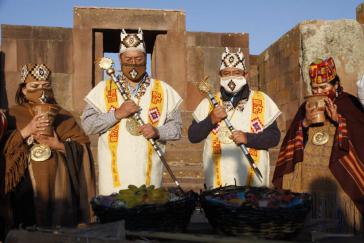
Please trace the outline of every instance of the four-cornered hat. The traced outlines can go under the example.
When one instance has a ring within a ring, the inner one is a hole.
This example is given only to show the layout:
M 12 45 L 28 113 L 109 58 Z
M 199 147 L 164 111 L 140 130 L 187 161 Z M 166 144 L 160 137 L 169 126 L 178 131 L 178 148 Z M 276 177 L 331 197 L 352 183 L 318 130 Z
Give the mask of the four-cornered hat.
M 321 59 L 319 58 L 317 59 L 309 65 L 309 75 L 312 83 L 320 84 L 329 82 L 333 80 L 336 76 L 337 75 L 334 61 L 332 57 L 330 57 L 326 59 Z
M 145 53 L 146 51 L 143 33 L 141 29 L 139 27 L 138 33 L 132 33 L 128 34 L 123 28 L 120 35 L 121 40 L 119 54 L 126 52 L 124 51 L 135 50 L 140 51 Z
M 22 83 L 27 83 L 37 81 L 50 81 L 49 79 L 51 72 L 49 68 L 44 64 L 26 64 L 21 67 L 20 74 L 20 79 Z
M 222 70 L 229 67 L 241 69 L 241 70 L 246 71 L 245 58 L 243 53 L 240 48 L 239 48 L 237 52 L 230 52 L 230 51 L 226 46 L 225 49 L 223 53 L 222 53 L 220 70 Z

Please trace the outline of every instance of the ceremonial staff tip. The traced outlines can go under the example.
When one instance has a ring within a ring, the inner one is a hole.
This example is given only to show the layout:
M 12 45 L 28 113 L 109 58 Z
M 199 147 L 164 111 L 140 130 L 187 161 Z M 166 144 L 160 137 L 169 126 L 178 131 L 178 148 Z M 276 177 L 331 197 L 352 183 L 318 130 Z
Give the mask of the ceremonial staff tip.
M 198 85 L 198 88 L 201 92 L 206 93 L 212 92 L 212 87 L 210 83 L 208 82 L 209 76 L 206 75 L 203 80 L 200 81 Z

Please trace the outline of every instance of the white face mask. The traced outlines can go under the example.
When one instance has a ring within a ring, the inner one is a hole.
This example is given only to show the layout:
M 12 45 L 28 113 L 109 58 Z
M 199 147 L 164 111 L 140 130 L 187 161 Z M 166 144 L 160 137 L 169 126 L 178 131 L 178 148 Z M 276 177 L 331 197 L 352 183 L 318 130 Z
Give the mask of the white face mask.
M 240 91 L 243 87 L 247 83 L 245 77 L 241 76 L 230 76 L 228 77 L 221 77 L 220 80 L 220 84 L 228 93 L 235 94 Z

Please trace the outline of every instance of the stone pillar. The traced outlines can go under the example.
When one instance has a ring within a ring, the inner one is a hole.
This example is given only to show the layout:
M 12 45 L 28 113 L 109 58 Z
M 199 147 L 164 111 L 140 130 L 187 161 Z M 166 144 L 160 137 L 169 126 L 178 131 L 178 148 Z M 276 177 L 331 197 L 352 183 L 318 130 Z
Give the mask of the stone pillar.
M 103 70 L 99 68 L 98 63 L 99 60 L 104 56 L 103 37 L 103 33 L 101 32 L 95 32 L 94 35 L 95 44 L 94 56 L 93 61 L 94 59 L 94 70 L 93 74 L 96 76 L 92 80 L 96 83 L 93 84 L 94 86 L 98 84 L 102 79 L 103 81 Z
M 360 24 L 364 25 L 364 3 L 361 3 L 361 4 L 357 6 L 356 11 L 356 19 Z

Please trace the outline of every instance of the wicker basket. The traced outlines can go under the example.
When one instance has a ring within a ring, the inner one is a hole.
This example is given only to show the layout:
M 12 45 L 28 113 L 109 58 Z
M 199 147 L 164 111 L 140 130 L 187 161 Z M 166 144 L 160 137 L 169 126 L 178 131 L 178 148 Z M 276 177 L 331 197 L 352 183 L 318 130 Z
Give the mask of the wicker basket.
M 146 204 L 130 208 L 121 207 L 119 208 L 106 207 L 96 203 L 94 198 L 91 202 L 92 207 L 96 215 L 99 219 L 101 223 L 105 223 L 120 220 L 125 220 L 125 225 L 126 229 L 131 230 L 160 231 L 175 232 L 184 231 L 187 227 L 190 221 L 191 216 L 194 211 L 198 199 L 198 195 L 192 191 L 185 193 L 184 198 L 175 201 L 171 201 L 161 205 L 151 204 Z
M 209 198 L 224 194 L 231 194 L 248 190 L 260 193 L 269 191 L 273 192 L 275 191 L 267 188 L 260 188 L 232 186 L 228 186 L 202 192 L 200 196 L 201 205 L 207 218 L 212 226 L 219 232 L 231 235 L 255 236 L 270 239 L 285 239 L 290 238 L 296 234 L 303 227 L 305 218 L 311 207 L 311 197 L 309 194 L 289 193 L 294 197 L 298 197 L 303 199 L 303 203 L 294 207 L 286 208 L 279 207 L 275 208 L 246 206 L 236 205 L 225 203 L 216 203 L 216 201 L 211 201 Z

